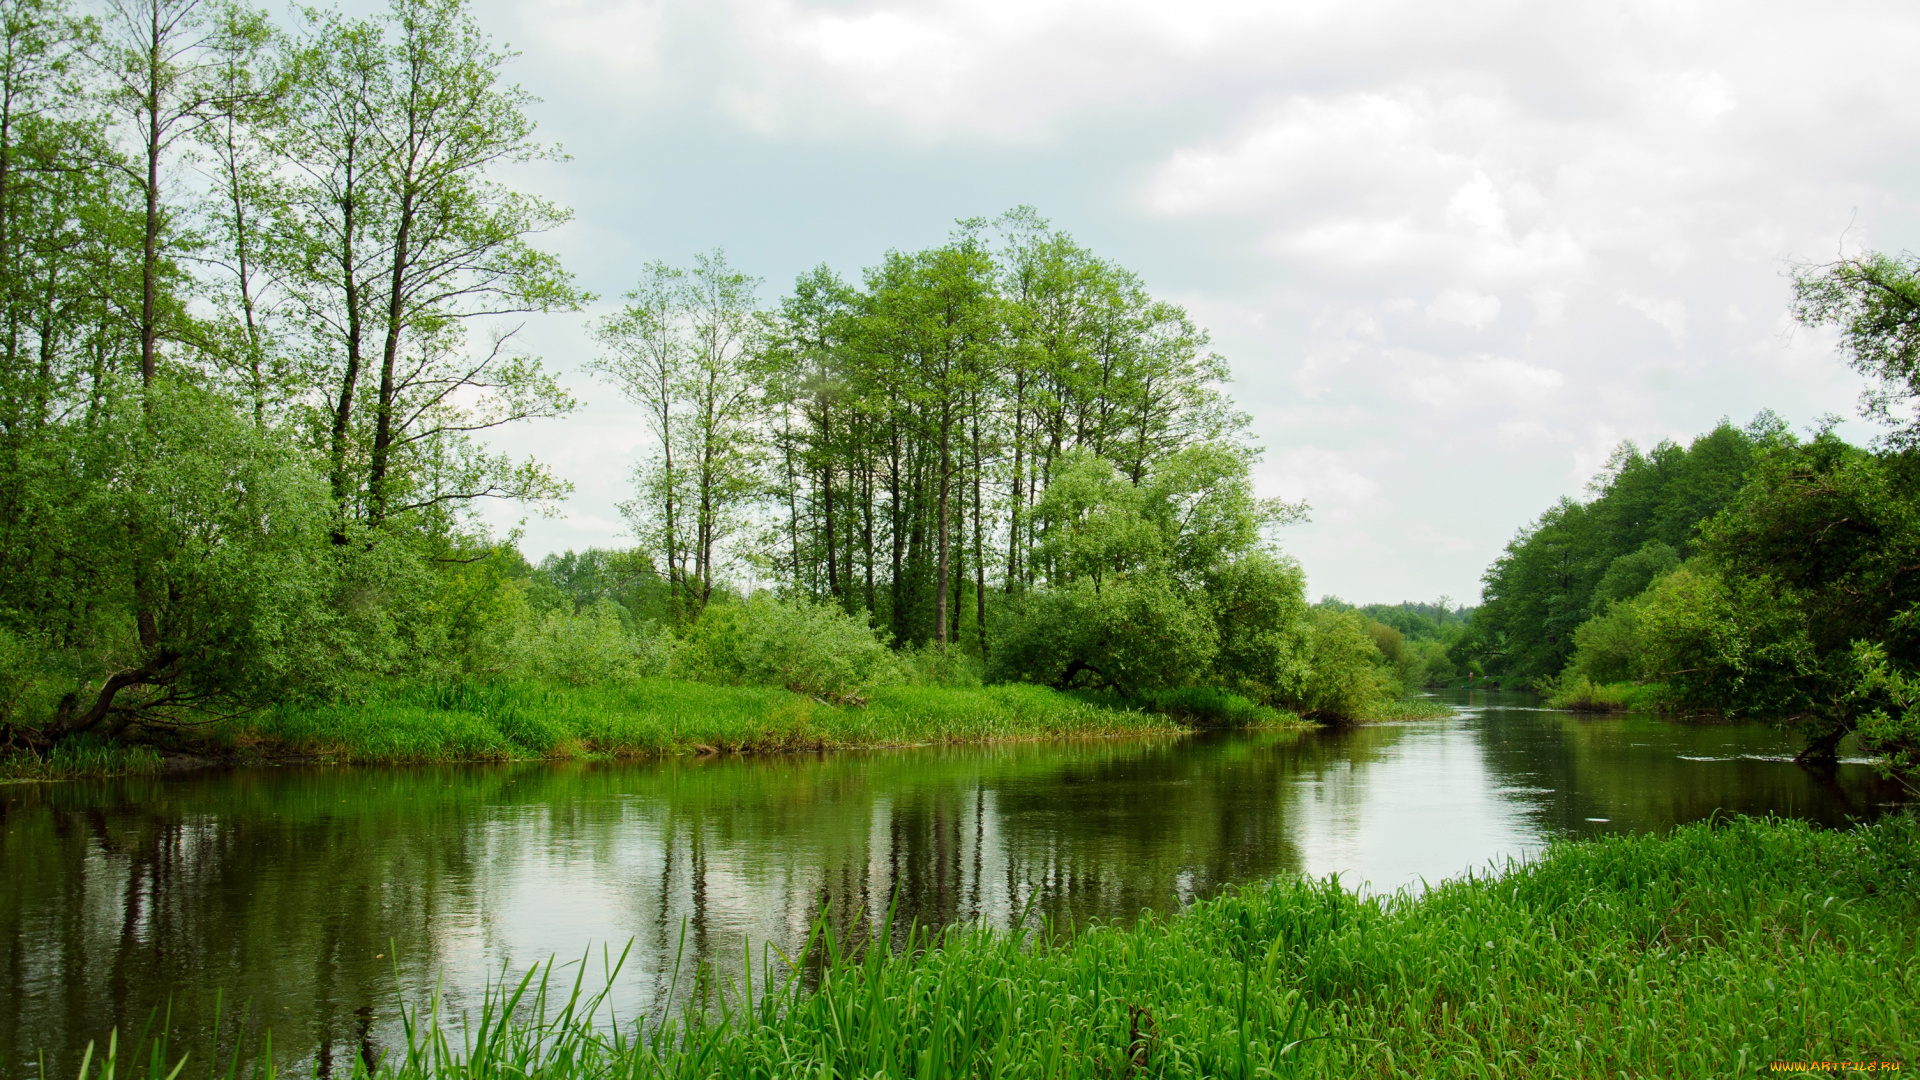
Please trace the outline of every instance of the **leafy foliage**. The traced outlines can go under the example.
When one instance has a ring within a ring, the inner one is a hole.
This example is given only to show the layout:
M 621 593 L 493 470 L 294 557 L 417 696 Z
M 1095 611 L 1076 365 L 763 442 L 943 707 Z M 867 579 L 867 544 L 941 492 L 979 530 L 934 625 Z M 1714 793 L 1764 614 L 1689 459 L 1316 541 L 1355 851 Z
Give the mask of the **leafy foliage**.
M 780 599 L 762 591 L 739 603 L 717 604 L 708 607 L 675 652 L 670 670 L 682 677 L 731 685 L 770 685 L 839 702 L 864 698 L 876 687 L 898 680 L 895 658 L 861 621 L 830 605 L 799 599 Z
M 245 8 L 152 0 L 111 5 L 102 20 L 77 19 L 60 3 L 15 4 L 0 23 L 7 120 L 0 124 L 0 634 L 0 743 L 38 748 L 86 734 L 158 735 L 277 700 L 342 693 L 359 680 L 409 671 L 504 670 L 524 597 L 469 514 L 474 499 L 495 494 L 543 500 L 564 488 L 539 465 L 490 453 L 476 439 L 499 424 L 566 411 L 572 400 L 503 334 L 472 350 L 467 325 L 497 314 L 570 308 L 580 297 L 557 262 L 527 241 L 566 213 L 498 182 L 499 165 L 546 156 L 524 111 L 531 99 L 501 79 L 508 55 L 491 44 L 460 0 L 397 0 L 385 14 L 359 20 L 303 9 L 290 33 Z
M 1591 486 L 1596 498 L 1586 503 L 1563 500 L 1520 533 L 1485 573 L 1484 602 L 1475 612 L 1469 633 L 1451 651 L 1457 663 L 1478 665 L 1482 671 L 1533 679 L 1557 675 L 1573 655 L 1575 630 L 1608 601 L 1640 579 L 1649 580 L 1669 552 L 1678 557 L 1698 551 L 1698 527 L 1735 498 L 1759 452 L 1785 438 L 1780 420 L 1765 412 L 1744 430 L 1723 423 L 1685 448 L 1667 441 L 1644 453 L 1630 443 L 1623 444 Z

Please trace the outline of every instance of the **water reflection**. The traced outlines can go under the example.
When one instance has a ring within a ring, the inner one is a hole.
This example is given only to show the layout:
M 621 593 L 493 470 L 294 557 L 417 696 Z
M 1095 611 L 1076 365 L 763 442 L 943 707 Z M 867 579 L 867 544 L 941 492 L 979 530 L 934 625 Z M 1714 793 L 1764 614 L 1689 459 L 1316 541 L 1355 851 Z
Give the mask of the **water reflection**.
M 616 1000 L 625 1017 L 663 1001 L 676 954 L 737 977 L 749 942 L 794 950 L 822 911 L 840 928 L 880 921 L 897 891 L 902 923 L 1128 920 L 1144 909 L 1169 910 L 1228 884 L 1299 870 L 1383 888 L 1449 876 L 1563 836 L 1662 828 L 1718 811 L 1791 814 L 1833 824 L 1882 811 L 1895 793 L 1857 763 L 1818 773 L 1781 761 L 1792 744 L 1761 726 L 1675 725 L 1644 717 L 1585 718 L 1540 710 L 1530 697 L 1456 694 L 1454 718 L 1343 732 L 680 761 L 643 765 L 291 770 L 0 788 L 0 1072 L 19 1074 L 45 1048 L 51 1076 L 74 1069 L 73 1052 L 117 1023 L 124 1031 L 170 1000 L 176 1029 L 203 1055 L 214 989 L 252 1005 L 252 1026 L 270 1026 L 285 1058 L 333 1073 L 392 1036 L 398 1001 L 415 1001 L 443 977 L 453 1009 L 471 1006 L 490 972 L 634 941 Z

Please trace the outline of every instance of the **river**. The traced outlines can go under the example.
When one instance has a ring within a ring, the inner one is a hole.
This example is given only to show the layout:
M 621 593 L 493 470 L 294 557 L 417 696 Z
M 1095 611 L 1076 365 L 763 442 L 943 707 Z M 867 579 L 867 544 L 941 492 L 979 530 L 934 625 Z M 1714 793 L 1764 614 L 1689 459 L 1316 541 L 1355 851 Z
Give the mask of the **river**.
M 1555 839 L 1663 829 L 1718 813 L 1779 814 L 1836 826 L 1886 812 L 1899 794 L 1861 761 L 1815 770 L 1791 764 L 1792 739 L 1762 725 L 1673 723 L 1638 715 L 1593 717 L 1548 710 L 1531 694 L 1448 692 L 1449 718 L 1346 730 L 695 759 L 645 763 L 418 767 L 301 767 L 0 787 L 0 1075 L 35 1076 L 44 1050 L 50 1076 L 73 1075 L 85 1043 L 169 1009 L 176 1042 L 204 1065 L 216 989 L 223 992 L 226 1028 L 271 1029 L 281 1064 L 343 1076 L 351 1054 L 392 1044 L 399 1011 L 443 985 L 449 1013 L 473 1008 L 489 978 L 556 956 L 563 963 L 632 945 L 612 999 L 624 1017 L 659 1007 L 679 955 L 683 976 L 699 960 L 736 979 L 745 955 L 796 950 L 822 912 L 841 930 L 882 918 L 896 895 L 899 922 L 1081 925 L 1169 911 L 1228 886 L 1286 873 L 1334 874 L 1353 887 L 1385 892 L 1523 857 Z

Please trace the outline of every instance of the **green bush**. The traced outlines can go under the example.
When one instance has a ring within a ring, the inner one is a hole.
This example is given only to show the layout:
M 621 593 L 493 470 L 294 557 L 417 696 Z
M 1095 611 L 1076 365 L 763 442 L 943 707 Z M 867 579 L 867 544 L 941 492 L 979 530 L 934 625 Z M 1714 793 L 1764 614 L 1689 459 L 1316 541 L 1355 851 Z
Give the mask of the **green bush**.
M 670 662 L 669 635 L 650 626 L 633 631 L 625 630 L 618 605 L 603 596 L 577 613 L 564 607 L 523 624 L 514 642 L 515 667 L 529 677 L 583 686 L 607 683 L 628 683 L 639 678 L 664 674 Z
M 984 685 L 984 666 L 977 656 L 956 647 L 943 651 L 933 645 L 909 646 L 895 654 L 900 668 L 900 681 L 905 685 L 971 688 Z
M 1597 683 L 1585 674 L 1574 673 L 1571 669 L 1559 679 L 1542 684 L 1548 695 L 1548 704 L 1553 707 L 1586 712 L 1602 712 L 1623 711 L 1628 708 L 1627 699 L 1631 684 L 1622 682 L 1607 684 Z
M 877 687 L 898 681 L 902 675 L 897 660 L 862 621 L 833 606 L 796 598 L 778 598 L 762 591 L 738 603 L 714 603 L 701 615 L 672 658 L 671 673 L 684 678 L 720 684 L 775 686 L 834 701 L 858 700 Z
M 988 671 L 989 682 L 1020 681 L 1065 688 L 1108 689 L 1135 701 L 1155 691 L 1191 684 L 1210 677 L 1219 648 L 1219 635 L 1209 616 L 1164 577 L 1145 573 L 1111 580 L 1097 589 L 1090 581 L 1034 594 L 1001 636 Z
M 1299 718 L 1237 694 L 1211 687 L 1184 687 L 1157 692 L 1148 696 L 1146 704 L 1150 710 L 1198 727 L 1220 727 L 1243 728 L 1297 722 Z
M 1306 673 L 1297 690 L 1282 700 L 1304 714 L 1330 720 L 1357 720 L 1391 694 L 1390 680 L 1385 669 L 1385 660 L 1365 627 L 1365 620 L 1355 613 L 1314 608 L 1308 621 Z
M 1227 688 L 1262 702 L 1275 701 L 1298 689 L 1307 677 L 1308 631 L 1309 618 L 1304 575 L 1297 562 L 1261 552 L 1216 565 L 1206 584 L 1220 641 L 1217 665 L 1219 681 Z
M 1630 681 L 1640 673 L 1643 648 L 1639 623 L 1640 608 L 1633 599 L 1612 602 L 1604 611 L 1579 626 L 1574 633 L 1575 652 L 1566 673 L 1596 684 Z

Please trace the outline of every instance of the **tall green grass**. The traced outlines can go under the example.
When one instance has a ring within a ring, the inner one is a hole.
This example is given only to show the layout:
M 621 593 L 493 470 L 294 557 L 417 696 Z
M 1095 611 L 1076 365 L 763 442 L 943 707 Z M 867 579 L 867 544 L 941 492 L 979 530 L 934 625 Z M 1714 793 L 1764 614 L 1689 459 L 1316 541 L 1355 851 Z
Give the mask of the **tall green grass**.
M 912 933 L 901 948 L 883 926 L 864 950 L 817 929 L 805 956 L 760 968 L 757 985 L 715 986 L 709 973 L 674 974 L 677 1002 L 639 1023 L 608 1022 L 593 996 L 550 986 L 551 965 L 490 993 L 477 1016 L 441 1018 L 431 1007 L 409 1018 L 404 1045 L 388 1049 L 375 1072 L 387 1080 L 628 1077 L 1617 1077 L 1758 1075 L 1774 1060 L 1910 1060 L 1920 1032 L 1920 828 L 1908 814 L 1848 831 L 1821 831 L 1796 822 L 1743 819 L 1681 828 L 1668 837 L 1621 837 L 1557 846 L 1539 860 L 1391 896 L 1356 897 L 1333 880 L 1285 880 L 1246 889 L 1128 929 L 1094 927 L 1067 939 L 966 929 Z M 147 1053 L 129 1076 L 159 1080 L 177 1059 Z
M 1163 715 L 1102 705 L 1040 687 L 1017 685 L 985 687 L 892 686 L 875 691 L 866 706 L 839 706 L 777 688 L 710 685 L 669 678 L 649 678 L 626 685 L 572 688 L 536 683 L 493 682 L 397 683 L 376 687 L 365 700 L 348 704 L 281 708 L 230 726 L 215 735 L 244 756 L 283 753 L 341 761 L 394 762 L 489 760 L 561 756 L 646 756 L 694 753 L 810 750 L 1055 737 L 1080 737 L 1177 732 L 1180 726 Z
M 150 747 L 132 746 L 85 737 L 63 741 L 44 754 L 27 751 L 18 751 L 0 758 L 0 779 L 56 780 L 87 776 L 108 776 L 159 772 L 164 765 L 160 753 Z

